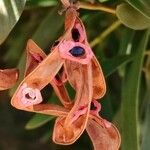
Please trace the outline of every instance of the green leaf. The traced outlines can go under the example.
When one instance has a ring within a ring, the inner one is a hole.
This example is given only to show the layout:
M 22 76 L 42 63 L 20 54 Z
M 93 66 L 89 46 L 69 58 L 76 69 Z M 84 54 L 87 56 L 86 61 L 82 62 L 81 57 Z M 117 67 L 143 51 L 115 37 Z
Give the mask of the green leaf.
M 148 56 L 147 60 L 146 58 L 145 66 L 146 70 L 145 71 L 145 76 L 147 88 L 143 90 L 145 90 L 146 91 L 144 99 L 142 99 L 141 108 L 141 112 L 144 113 L 144 122 L 141 126 L 141 133 L 142 137 L 141 148 L 143 150 L 148 150 L 150 146 L 150 133 L 149 135 L 150 131 L 150 115 L 149 117 L 150 113 L 150 99 L 149 101 L 150 93 L 150 56 Z
M 131 54 L 132 44 L 133 39 L 135 32 L 136 31 L 129 28 L 124 28 L 122 32 L 121 38 L 120 41 L 120 45 L 118 54 L 121 55 L 129 55 Z M 120 77 L 123 77 L 125 72 L 125 64 L 123 67 L 119 68 L 119 73 Z
M 126 1 L 136 9 L 142 13 L 144 15 L 150 19 L 150 1 L 148 0 L 128 0 Z
M 105 2 L 110 1 L 108 0 L 97 0 L 102 3 Z
M 48 7 L 53 6 L 57 4 L 57 1 L 55 0 L 28 0 L 26 4 L 27 9 L 28 8 L 37 7 Z
M 147 17 L 146 17 L 141 13 L 137 10 L 131 6 L 127 4 L 121 4 L 117 6 L 116 13 L 117 16 L 124 25 L 135 30 L 142 30 L 150 27 L 150 19 Z
M 136 36 L 136 41 L 133 41 L 133 44 L 132 53 L 134 53 L 134 58 L 132 62 L 126 67 L 126 72 L 125 76 L 123 80 L 122 89 L 122 95 L 121 114 L 121 119 L 122 119 L 121 123 L 122 127 L 121 126 L 122 132 L 122 150 L 139 150 L 139 145 L 138 126 L 138 111 L 139 105 L 138 107 L 139 92 L 139 88 L 141 75 L 143 60 L 144 56 L 144 52 L 148 41 L 149 33 L 148 31 L 144 31 L 141 36 Z M 137 43 L 138 41 L 138 45 Z
M 42 126 L 53 119 L 54 119 L 54 116 L 50 116 L 41 114 L 35 114 L 28 122 L 25 127 L 25 128 L 29 130 L 37 128 Z
M 57 38 L 59 31 L 60 33 L 60 30 L 63 26 L 63 20 L 64 18 L 58 14 L 58 8 L 56 7 L 52 9 L 49 13 L 43 20 L 36 31 L 33 35 L 32 38 L 41 48 L 46 48 L 46 46 L 48 46 L 50 50 L 50 46 L 58 37 Z
M 0 44 L 6 39 L 10 32 L 13 28 L 19 19 L 22 12 L 24 8 L 26 0 L 1 0 L 0 3 Z
M 101 63 L 103 71 L 105 76 L 107 77 L 115 71 L 121 66 L 122 66 L 122 65 L 127 63 L 133 59 L 133 56 L 129 55 L 124 55 L 120 56 L 117 56 L 111 59 L 106 60 Z
M 150 147 L 150 140 L 149 142 L 150 138 L 150 115 L 149 117 L 150 111 L 150 101 L 149 101 L 146 109 L 147 109 L 146 113 L 146 117 L 144 125 L 144 129 L 142 131 L 143 136 L 141 149 L 144 150 L 148 150 Z
M 127 55 L 131 54 L 132 43 L 135 32 L 136 31 L 129 28 L 125 28 L 122 30 L 122 34 L 120 40 L 119 54 L 122 55 Z
M 129 28 L 123 28 L 120 40 L 120 45 L 118 54 L 121 55 L 131 55 L 131 50 L 133 45 L 132 42 L 133 44 L 133 39 L 135 34 L 135 30 L 133 30 Z M 119 129 L 120 129 L 121 125 L 121 113 L 120 106 L 113 119 L 113 120 Z M 125 65 L 121 67 L 120 67 L 118 71 L 120 76 L 120 77 L 124 77 L 125 71 L 125 69 L 126 65 Z M 133 57 L 134 59 L 134 56 Z

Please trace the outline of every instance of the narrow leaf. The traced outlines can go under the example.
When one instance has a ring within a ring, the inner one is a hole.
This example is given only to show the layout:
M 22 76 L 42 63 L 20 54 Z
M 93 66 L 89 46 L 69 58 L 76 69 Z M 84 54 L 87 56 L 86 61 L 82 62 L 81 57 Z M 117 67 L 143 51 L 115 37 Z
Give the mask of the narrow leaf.
M 54 116 L 50 116 L 39 114 L 35 114 L 28 122 L 25 127 L 25 128 L 29 130 L 34 129 L 40 127 L 50 121 L 54 118 Z
M 53 6 L 57 4 L 57 0 L 28 0 L 26 4 L 27 9 L 28 8 L 37 7 L 48 7 Z
M 147 17 L 149 17 L 150 20 L 150 1 L 148 0 L 127 0 L 128 3 L 138 10 L 144 15 Z
M 50 45 L 59 37 L 57 37 L 59 32 L 60 32 L 61 27 L 63 27 L 63 17 L 58 14 L 58 8 L 56 7 L 52 9 L 43 20 L 36 31 L 33 35 L 32 38 L 41 48 L 45 48 L 47 46 L 49 49 L 50 51 Z
M 110 1 L 108 0 L 97 0 L 102 3 L 105 2 Z
M 20 16 L 24 8 L 26 0 L 0 0 L 0 44 L 4 41 L 9 34 L 12 29 L 19 19 Z
M 101 63 L 103 71 L 104 71 L 104 75 L 107 77 L 108 76 L 118 69 L 121 65 L 125 64 L 133 59 L 133 56 L 129 55 L 124 55 L 120 56 L 117 56 L 111 59 L 106 60 Z
M 149 118 L 150 110 L 150 101 L 149 101 L 147 106 L 146 117 L 144 125 L 144 131 L 142 131 L 143 135 L 142 144 L 142 150 L 148 150 L 150 147 L 150 116 Z
M 142 137 L 141 148 L 143 150 L 148 150 L 150 146 L 150 133 L 149 135 L 150 131 L 150 115 L 149 117 L 150 113 L 150 99 L 149 101 L 150 93 L 150 56 L 148 56 L 148 57 L 145 64 L 145 69 L 146 67 L 145 74 L 146 83 L 147 87 L 146 92 L 144 98 L 143 100 L 142 98 L 141 111 L 144 115 L 145 116 L 144 119 L 144 123 L 142 123 L 141 128 L 141 133 Z
M 122 32 L 121 38 L 120 41 L 119 54 L 122 55 L 126 55 L 124 54 L 128 55 L 131 54 L 132 43 L 135 32 L 136 31 L 129 28 L 124 28 Z
M 122 129 L 122 150 L 133 150 L 133 148 L 136 150 L 140 149 L 139 148 L 138 126 L 138 105 L 139 87 L 141 74 L 143 61 L 144 55 L 144 51 L 145 51 L 148 40 L 149 32 L 147 31 L 145 31 L 142 35 L 137 38 L 139 38 L 138 42 L 139 42 L 137 45 L 137 41 L 134 41 L 133 43 L 133 47 L 132 52 L 135 54 L 134 59 L 131 64 L 129 64 L 126 68 L 126 72 L 125 77 L 123 81 L 122 96 L 122 104 L 121 108 L 122 114 L 121 113 L 122 123 L 121 121 Z
M 128 4 L 120 4 L 122 5 L 118 5 L 116 10 L 116 14 L 117 16 L 124 25 L 135 30 L 142 30 L 150 27 L 150 19 L 147 17 L 146 17 L 141 13 L 133 7 Z

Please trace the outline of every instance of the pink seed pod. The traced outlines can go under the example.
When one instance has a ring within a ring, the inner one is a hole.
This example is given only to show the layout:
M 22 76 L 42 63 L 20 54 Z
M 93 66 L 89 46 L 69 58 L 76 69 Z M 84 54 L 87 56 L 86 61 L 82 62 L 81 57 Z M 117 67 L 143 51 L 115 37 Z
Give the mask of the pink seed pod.
M 59 49 L 60 55 L 62 58 L 77 62 L 83 64 L 88 64 L 91 60 L 93 56 L 93 52 L 92 52 L 91 48 L 79 42 L 67 41 L 64 40 L 59 46 Z M 72 50 L 75 48 L 80 48 L 80 51 L 76 50 L 80 53 L 76 54 L 78 53 L 72 53 Z
M 42 102 L 42 97 L 39 89 L 34 89 L 29 87 L 28 88 L 26 83 L 25 82 L 20 89 L 20 91 L 18 93 L 18 97 L 20 100 L 20 104 L 22 107 L 26 107 L 38 104 Z

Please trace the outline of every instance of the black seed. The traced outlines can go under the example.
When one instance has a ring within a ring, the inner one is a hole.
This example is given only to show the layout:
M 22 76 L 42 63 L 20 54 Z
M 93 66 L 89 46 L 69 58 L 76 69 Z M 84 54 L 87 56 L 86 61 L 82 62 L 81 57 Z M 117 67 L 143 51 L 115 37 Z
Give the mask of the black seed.
M 80 37 L 80 33 L 79 33 L 78 29 L 74 28 L 73 30 L 72 28 L 72 37 L 75 42 L 78 42 Z
M 78 57 L 84 55 L 85 54 L 85 50 L 81 47 L 79 46 L 75 46 L 77 47 L 74 47 L 70 50 L 69 51 L 74 57 Z
M 92 101 L 91 104 L 90 110 L 96 110 L 97 108 Z

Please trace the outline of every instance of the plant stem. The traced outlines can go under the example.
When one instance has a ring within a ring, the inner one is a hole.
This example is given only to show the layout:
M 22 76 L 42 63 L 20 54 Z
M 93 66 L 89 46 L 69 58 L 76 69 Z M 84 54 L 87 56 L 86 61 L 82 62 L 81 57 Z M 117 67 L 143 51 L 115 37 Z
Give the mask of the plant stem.
M 67 8 L 70 4 L 69 0 L 59 0 L 62 2 L 63 6 Z
M 121 25 L 121 22 L 118 20 L 116 21 L 110 26 L 105 30 L 91 42 L 90 43 L 91 47 L 93 47 L 100 43 L 112 32 Z
M 110 8 L 101 4 L 93 4 L 89 3 L 79 2 L 79 8 L 81 8 L 91 10 L 98 10 L 113 14 L 116 14 L 116 10 L 112 8 Z
M 144 54 L 148 56 L 150 56 L 150 50 L 146 50 Z

